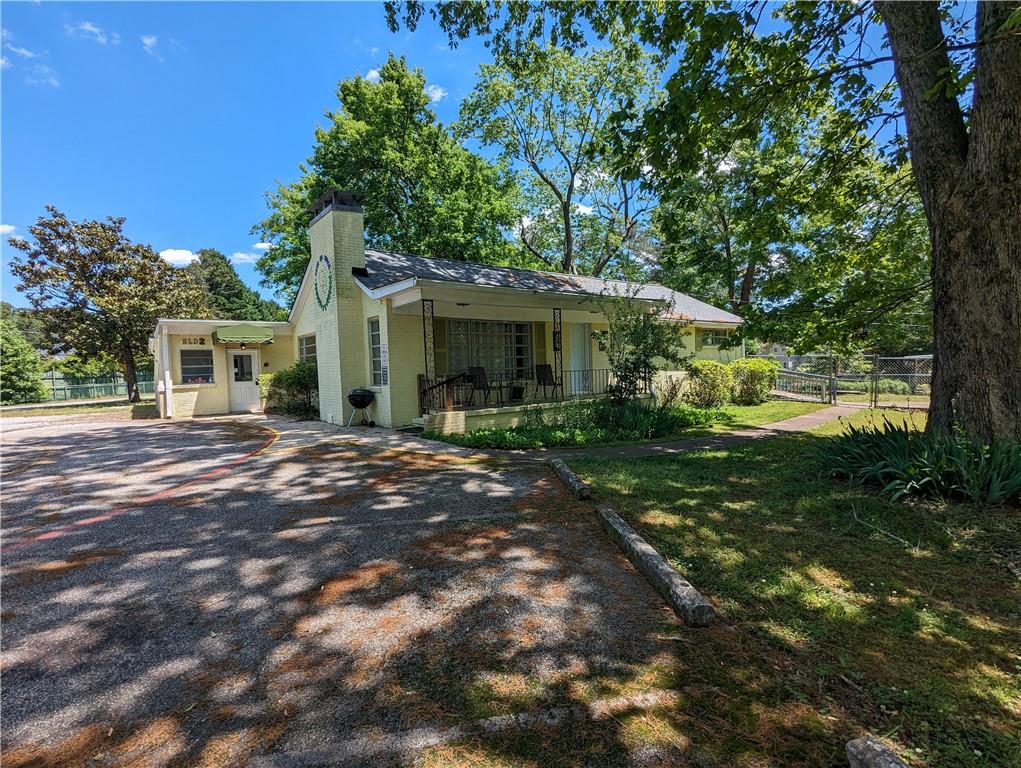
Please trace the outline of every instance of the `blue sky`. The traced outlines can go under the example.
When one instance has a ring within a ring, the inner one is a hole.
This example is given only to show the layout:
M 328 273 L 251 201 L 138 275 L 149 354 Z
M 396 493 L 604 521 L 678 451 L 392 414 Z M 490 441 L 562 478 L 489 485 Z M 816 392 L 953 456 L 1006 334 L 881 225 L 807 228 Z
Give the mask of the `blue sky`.
M 452 52 L 433 23 L 424 23 L 414 35 L 388 32 L 380 3 L 2 3 L 3 67 L 0 77 L 0 220 L 3 226 L 2 299 L 24 306 L 7 266 L 12 250 L 5 242 L 9 234 L 22 235 L 51 202 L 73 218 L 127 217 L 126 234 L 161 251 L 215 248 L 234 256 L 240 276 L 255 288 L 259 278 L 250 262 L 257 251 L 250 227 L 265 215 L 264 192 L 297 176 L 297 165 L 311 153 L 314 127 L 324 122 L 323 111 L 336 106 L 336 82 L 357 74 L 366 75 L 385 61 L 388 51 L 405 55 L 411 65 L 422 68 L 438 100 L 432 105 L 443 122 L 455 120 L 460 99 L 470 90 L 478 64 L 490 58 L 480 41 L 471 39 Z

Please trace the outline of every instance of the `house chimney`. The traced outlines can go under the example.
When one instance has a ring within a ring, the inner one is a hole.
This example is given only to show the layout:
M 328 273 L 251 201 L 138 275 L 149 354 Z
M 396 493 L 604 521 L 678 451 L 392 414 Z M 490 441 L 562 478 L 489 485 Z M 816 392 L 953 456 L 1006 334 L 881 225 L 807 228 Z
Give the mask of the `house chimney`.
M 317 367 L 319 372 L 320 404 L 320 419 L 334 423 L 342 423 L 350 414 L 351 407 L 343 395 L 351 388 L 364 385 L 366 357 L 364 340 L 366 336 L 362 307 L 362 294 L 354 279 L 354 271 L 362 272 L 365 268 L 364 220 L 359 194 L 329 189 L 310 207 L 313 217 L 309 225 L 312 289 L 310 300 L 316 303 Z

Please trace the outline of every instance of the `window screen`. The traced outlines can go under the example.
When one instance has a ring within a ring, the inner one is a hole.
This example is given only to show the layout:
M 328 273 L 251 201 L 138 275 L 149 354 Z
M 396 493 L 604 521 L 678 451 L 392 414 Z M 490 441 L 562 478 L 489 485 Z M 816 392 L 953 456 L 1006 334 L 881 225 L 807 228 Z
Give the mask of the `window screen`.
M 522 378 L 530 379 L 533 374 L 533 355 L 532 324 L 527 322 L 464 320 L 449 320 L 448 325 L 448 345 L 449 373 L 465 372 L 469 366 L 482 366 L 490 376 Z
M 316 338 L 315 334 L 311 334 L 298 337 L 298 357 L 299 361 L 316 363 Z
M 181 372 L 181 384 L 194 384 L 213 383 L 213 350 L 180 350 Z

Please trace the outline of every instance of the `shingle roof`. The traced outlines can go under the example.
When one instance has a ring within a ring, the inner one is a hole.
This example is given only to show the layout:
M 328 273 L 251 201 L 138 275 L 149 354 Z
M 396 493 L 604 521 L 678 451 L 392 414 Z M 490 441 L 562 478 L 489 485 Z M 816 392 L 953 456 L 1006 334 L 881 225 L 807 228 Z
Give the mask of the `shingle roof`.
M 357 278 L 368 289 L 377 289 L 414 278 L 488 287 L 507 287 L 545 292 L 570 293 L 581 295 L 599 295 L 607 293 L 622 295 L 633 295 L 638 298 L 664 302 L 672 306 L 673 313 L 690 320 L 726 323 L 741 323 L 743 319 L 733 314 L 661 285 L 650 283 L 644 284 L 551 272 L 482 265 L 446 259 L 423 257 L 366 248 L 365 255 L 367 274 Z

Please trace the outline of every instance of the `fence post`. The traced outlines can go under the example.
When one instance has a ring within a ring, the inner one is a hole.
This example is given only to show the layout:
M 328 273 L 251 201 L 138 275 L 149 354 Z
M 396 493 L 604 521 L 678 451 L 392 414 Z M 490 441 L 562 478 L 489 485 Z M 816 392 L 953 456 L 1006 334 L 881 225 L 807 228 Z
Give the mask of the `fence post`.
M 872 387 L 871 408 L 878 408 L 878 397 L 879 375 L 879 358 L 878 353 L 874 353 L 873 358 Z
M 832 351 L 829 354 L 829 370 L 830 374 L 829 385 L 829 402 L 832 404 L 836 404 L 836 365 Z

